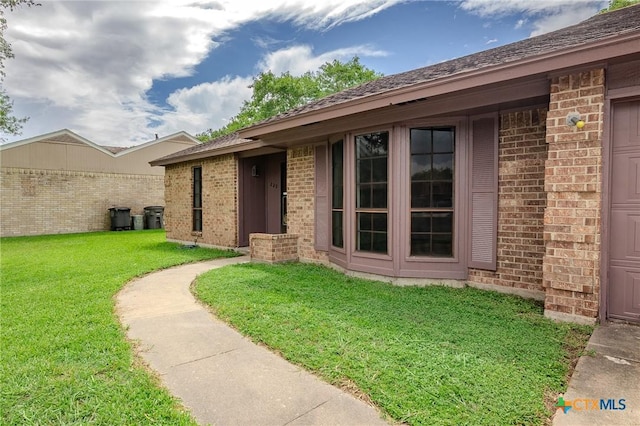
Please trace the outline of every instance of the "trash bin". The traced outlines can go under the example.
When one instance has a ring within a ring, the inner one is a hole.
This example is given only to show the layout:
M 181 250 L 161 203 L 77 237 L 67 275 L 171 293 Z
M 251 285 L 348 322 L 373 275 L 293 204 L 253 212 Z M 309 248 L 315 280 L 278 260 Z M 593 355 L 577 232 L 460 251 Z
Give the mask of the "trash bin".
M 132 215 L 132 221 L 133 229 L 136 230 L 140 230 L 144 229 L 144 216 L 142 215 Z
M 130 208 L 126 207 L 114 207 L 109 209 L 110 213 L 111 223 L 111 231 L 122 230 L 127 230 L 131 229 Z
M 164 206 L 148 206 L 144 208 L 145 223 L 147 229 L 159 229 L 163 228 L 163 218 Z

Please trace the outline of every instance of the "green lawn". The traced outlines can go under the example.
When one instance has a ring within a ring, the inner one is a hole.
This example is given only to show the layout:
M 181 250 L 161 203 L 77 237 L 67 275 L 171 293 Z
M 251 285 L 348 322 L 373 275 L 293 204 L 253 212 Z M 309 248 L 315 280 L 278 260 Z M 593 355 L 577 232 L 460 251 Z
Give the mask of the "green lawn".
M 265 344 L 293 362 L 311 370 L 331 383 L 364 393 L 392 419 L 411 424 L 491 425 L 544 424 L 548 421 L 556 395 L 564 390 L 571 362 L 586 344 L 591 328 L 556 323 L 543 318 L 541 304 L 516 297 L 469 288 L 457 289 L 435 286 L 425 288 L 400 287 L 348 277 L 323 267 L 301 264 L 276 265 L 246 264 L 214 270 L 199 278 L 195 291 L 222 318 L 256 341 Z
M 0 239 L 1 293 L 1 320 L 0 407 L 2 424 L 188 424 L 193 424 L 191 417 L 180 410 L 175 400 L 135 361 L 131 344 L 127 342 L 114 310 L 114 295 L 132 278 L 155 270 L 183 263 L 223 256 L 228 257 L 234 253 L 203 249 L 185 249 L 166 242 L 164 232 L 151 230 Z

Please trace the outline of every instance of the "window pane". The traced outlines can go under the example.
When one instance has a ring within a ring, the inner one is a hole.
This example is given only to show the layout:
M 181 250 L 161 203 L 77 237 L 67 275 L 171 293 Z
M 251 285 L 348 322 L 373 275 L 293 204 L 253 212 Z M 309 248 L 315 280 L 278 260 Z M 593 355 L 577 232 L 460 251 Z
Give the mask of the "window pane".
M 453 152 L 454 142 L 454 134 L 452 129 L 433 129 L 433 152 L 437 153 L 448 152 Z
M 372 187 L 372 208 L 387 208 L 387 184 L 373 184 Z
M 382 232 L 386 232 L 387 230 L 387 214 L 385 213 L 374 213 L 376 214 L 371 214 L 372 218 L 372 230 Z
M 372 181 L 371 174 L 371 160 L 357 160 L 357 183 L 368 183 Z
M 372 250 L 373 252 L 382 253 L 387 253 L 387 234 L 385 233 L 373 233 Z
M 388 132 L 382 132 L 380 133 L 374 133 L 356 136 L 356 155 L 358 159 L 383 156 L 386 157 L 388 153 Z
M 387 182 L 387 157 L 381 157 L 383 158 L 378 158 L 371 160 L 372 176 L 372 182 Z
M 193 208 L 202 208 L 202 171 L 201 167 L 193 167 Z
M 417 234 L 411 233 L 411 256 L 426 256 L 431 254 L 431 249 L 430 245 L 431 239 L 431 234 Z
M 372 245 L 372 233 L 368 231 L 362 231 L 357 233 L 358 237 L 357 246 L 357 250 L 362 251 L 371 251 Z
M 344 142 L 340 141 L 333 144 L 331 148 L 332 150 L 332 207 L 342 209 L 343 205 L 343 143 Z
M 193 230 L 196 231 L 202 231 L 202 210 L 194 210 L 193 213 Z
M 332 211 L 332 242 L 333 246 L 344 248 L 343 227 L 343 211 Z
M 433 154 L 433 180 L 453 180 L 453 154 Z
M 411 149 L 411 154 L 430 154 L 432 150 L 432 146 L 431 131 L 428 129 L 411 129 L 410 133 Z
M 441 256 L 443 257 L 448 256 L 448 257 L 452 256 L 452 234 L 433 234 L 432 239 L 432 256 Z
M 431 170 L 431 155 L 412 155 L 411 162 L 411 180 L 430 180 L 432 175 Z
M 357 193 L 356 208 L 371 208 L 371 185 L 359 185 L 357 189 Z
M 338 209 L 342 209 L 343 207 L 343 188 L 342 186 L 338 186 L 333 188 L 332 199 L 332 207 Z
M 431 206 L 430 199 L 431 192 L 429 187 L 431 186 L 430 182 L 411 182 L 411 208 L 423 208 Z
M 368 213 L 359 213 L 357 214 L 358 220 L 358 229 L 359 231 L 363 230 L 367 230 L 368 231 L 372 230 L 372 214 Z
M 433 232 L 444 233 L 448 233 L 452 232 L 453 226 L 453 213 L 433 213 L 433 220 L 432 222 Z
M 420 232 L 431 232 L 431 218 L 432 214 L 424 212 L 420 212 L 416 213 L 411 213 L 411 233 Z
M 432 188 L 433 196 L 433 207 L 445 208 L 449 208 L 453 206 L 453 186 L 451 182 L 433 182 Z

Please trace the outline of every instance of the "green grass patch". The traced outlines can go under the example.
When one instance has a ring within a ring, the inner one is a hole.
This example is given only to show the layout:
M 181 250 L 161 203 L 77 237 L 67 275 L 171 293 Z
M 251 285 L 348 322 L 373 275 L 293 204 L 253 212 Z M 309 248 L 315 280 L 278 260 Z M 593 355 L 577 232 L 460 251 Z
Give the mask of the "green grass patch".
M 354 385 L 394 420 L 411 424 L 489 425 L 544 424 L 552 413 L 548 397 L 564 391 L 573 353 L 583 348 L 592 329 L 588 327 L 555 323 L 543 317 L 541 304 L 512 296 L 470 288 L 456 289 L 438 286 L 424 287 L 395 287 L 387 284 L 348 277 L 327 268 L 303 264 L 272 265 L 244 264 L 211 271 L 199 278 L 195 290 L 199 298 L 211 306 L 216 314 L 256 341 L 264 344 L 333 384 L 349 388 Z
M 165 241 L 164 230 L 78 234 L 1 239 L 1 323 L 0 406 L 2 424 L 193 424 L 191 417 L 180 410 L 176 402 L 134 359 L 131 345 L 127 340 L 114 311 L 115 295 L 128 280 L 154 270 L 205 259 L 234 256 L 235 253 L 201 248 L 187 249 Z

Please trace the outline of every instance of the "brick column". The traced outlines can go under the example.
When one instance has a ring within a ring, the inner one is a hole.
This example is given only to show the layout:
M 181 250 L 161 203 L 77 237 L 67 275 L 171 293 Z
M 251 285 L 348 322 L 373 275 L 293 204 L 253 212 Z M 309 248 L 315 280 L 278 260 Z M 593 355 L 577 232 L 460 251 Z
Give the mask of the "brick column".
M 602 187 L 602 137 L 604 94 L 604 69 L 552 78 L 550 106 L 547 118 L 548 159 L 545 165 L 545 189 L 547 193 L 547 206 L 544 217 L 545 254 L 543 260 L 543 285 L 545 289 L 545 316 L 556 319 L 584 323 L 594 323 L 598 313 L 600 285 L 601 221 Z M 577 111 L 586 123 L 583 129 L 566 125 L 567 114 Z
M 326 253 L 316 251 L 314 247 L 315 215 L 315 157 L 313 145 L 303 146 L 304 147 L 289 148 L 287 152 L 287 233 L 298 235 L 299 239 L 298 253 L 301 260 L 315 262 L 327 262 L 327 257 Z

